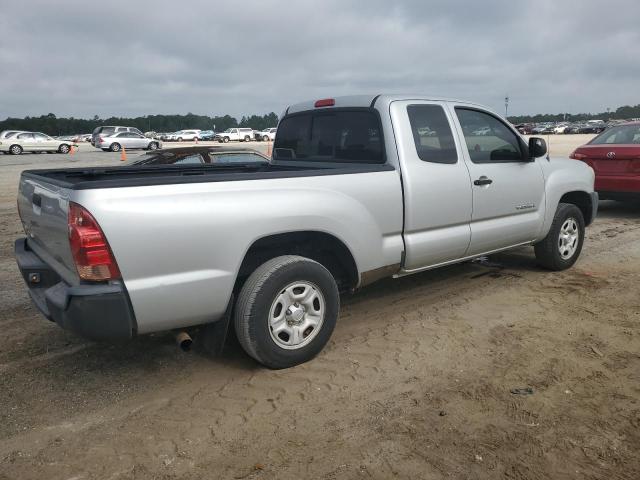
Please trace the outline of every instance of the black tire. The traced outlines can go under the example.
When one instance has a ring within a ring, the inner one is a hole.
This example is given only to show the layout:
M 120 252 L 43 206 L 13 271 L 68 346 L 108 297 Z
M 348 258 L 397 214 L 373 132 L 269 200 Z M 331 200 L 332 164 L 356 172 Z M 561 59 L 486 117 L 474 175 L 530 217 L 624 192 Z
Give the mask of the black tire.
M 331 273 L 322 265 L 310 259 L 300 256 L 286 255 L 271 259 L 260 266 L 248 278 L 239 293 L 235 308 L 234 317 L 236 334 L 241 345 L 247 354 L 268 368 L 277 369 L 287 368 L 309 361 L 323 349 L 333 332 L 339 312 L 339 295 L 337 285 Z M 311 332 L 307 335 L 314 335 L 309 342 L 293 349 L 287 349 L 277 344 L 273 337 L 269 323 L 270 313 L 274 304 L 285 288 L 296 282 L 305 282 L 314 286 L 321 293 L 324 303 L 324 315 L 316 333 Z
M 158 146 L 157 142 L 150 142 L 148 146 L 148 150 L 155 150 L 159 147 Z
M 61 144 L 58 148 L 58 153 L 66 154 L 70 152 L 70 146 L 66 144 Z
M 580 209 L 576 206 L 572 204 L 560 203 L 558 207 L 548 234 L 545 238 L 534 246 L 537 262 L 544 268 L 555 271 L 560 271 L 570 268 L 577 260 L 581 252 L 584 240 L 585 230 L 585 224 L 583 215 Z M 577 227 L 577 237 L 573 251 L 570 256 L 564 256 L 561 252 L 561 232 L 563 228 L 571 219 L 575 220 Z
M 249 136 L 245 136 L 244 138 L 244 142 L 249 142 L 251 141 L 251 137 Z
M 230 141 L 229 137 L 224 137 L 223 140 L 224 143 L 228 143 Z
M 12 155 L 19 155 L 23 153 L 23 148 L 19 145 L 15 144 L 10 146 L 9 151 Z
M 268 136 L 266 135 L 265 134 L 262 138 L 262 140 L 266 142 L 270 140 Z
M 109 150 L 113 152 L 117 152 L 121 150 L 121 145 L 118 143 L 112 143 L 109 148 Z
M 181 138 L 180 136 L 177 140 L 178 142 L 182 142 L 183 140 L 182 136 Z

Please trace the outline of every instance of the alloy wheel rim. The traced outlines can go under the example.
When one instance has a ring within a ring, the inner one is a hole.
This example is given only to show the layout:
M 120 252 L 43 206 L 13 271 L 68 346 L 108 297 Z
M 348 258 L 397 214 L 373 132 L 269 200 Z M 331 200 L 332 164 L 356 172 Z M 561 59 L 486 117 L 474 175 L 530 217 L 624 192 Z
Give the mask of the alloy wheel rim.
M 572 216 L 571 218 L 566 219 L 561 228 L 558 240 L 558 248 L 560 255 L 563 260 L 569 260 L 576 252 L 579 240 L 579 228 L 578 223 Z
M 320 289 L 313 283 L 306 281 L 297 281 L 291 283 L 279 291 L 269 310 L 268 325 L 272 340 L 281 348 L 291 350 L 303 348 L 316 338 L 322 328 L 326 309 L 326 302 Z

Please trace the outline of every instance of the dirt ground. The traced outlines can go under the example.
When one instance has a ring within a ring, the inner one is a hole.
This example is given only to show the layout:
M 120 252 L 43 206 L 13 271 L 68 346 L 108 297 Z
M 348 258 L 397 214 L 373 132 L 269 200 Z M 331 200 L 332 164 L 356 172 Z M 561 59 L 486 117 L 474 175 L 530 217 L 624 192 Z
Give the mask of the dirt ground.
M 25 167 L 69 164 L 58 156 L 0 157 L 0 324 L 4 333 L 0 339 L 0 479 L 312 479 L 392 478 L 429 479 L 640 479 L 640 204 L 601 202 L 599 219 L 588 231 L 582 256 L 574 268 L 557 274 L 537 268 L 530 247 L 490 257 L 489 262 L 467 263 L 396 280 L 385 280 L 343 299 L 343 310 L 332 340 L 320 356 L 308 364 L 284 371 L 268 371 L 249 359 L 235 342 L 230 342 L 221 358 L 211 358 L 201 351 L 181 352 L 168 335 L 144 336 L 124 346 L 98 345 L 71 335 L 44 319 L 32 306 L 13 260 L 13 240 L 22 234 L 15 203 L 18 174 Z M 114 163 L 116 158 L 80 152 L 73 160 L 81 164 Z M 529 387 L 532 394 L 513 394 L 512 389 Z

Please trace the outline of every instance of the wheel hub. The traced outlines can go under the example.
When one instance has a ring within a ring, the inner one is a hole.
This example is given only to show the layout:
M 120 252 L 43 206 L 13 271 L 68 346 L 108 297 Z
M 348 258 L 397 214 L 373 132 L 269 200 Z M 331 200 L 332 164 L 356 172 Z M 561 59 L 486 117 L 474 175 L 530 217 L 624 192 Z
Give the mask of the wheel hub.
M 305 308 L 296 303 L 287 308 L 285 314 L 285 318 L 287 322 L 290 326 L 293 325 L 300 325 L 304 317 L 305 312 Z

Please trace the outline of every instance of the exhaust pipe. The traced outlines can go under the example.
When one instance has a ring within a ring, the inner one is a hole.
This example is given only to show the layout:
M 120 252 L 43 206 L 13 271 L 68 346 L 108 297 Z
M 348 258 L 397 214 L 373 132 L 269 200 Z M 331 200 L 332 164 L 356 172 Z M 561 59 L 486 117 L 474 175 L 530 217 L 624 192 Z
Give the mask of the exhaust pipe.
M 193 341 L 189 334 L 185 331 L 179 331 L 175 333 L 175 339 L 178 346 L 185 352 L 190 351 Z

